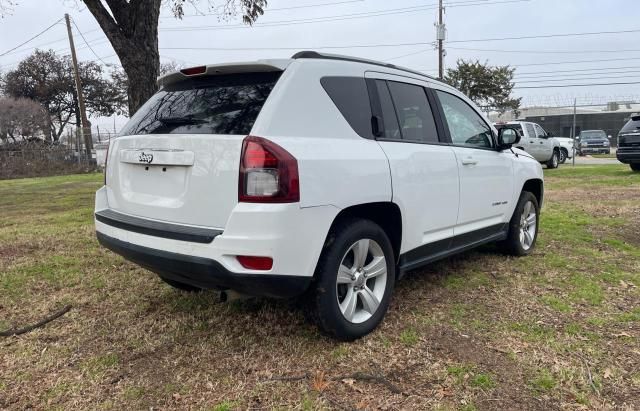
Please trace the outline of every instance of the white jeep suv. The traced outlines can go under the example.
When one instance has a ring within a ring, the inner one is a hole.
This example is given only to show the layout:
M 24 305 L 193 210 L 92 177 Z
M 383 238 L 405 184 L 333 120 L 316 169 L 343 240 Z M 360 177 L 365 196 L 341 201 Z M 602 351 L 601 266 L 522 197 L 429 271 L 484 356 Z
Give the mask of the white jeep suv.
M 135 114 L 109 148 L 104 186 L 96 192 L 95 227 L 101 244 L 155 273 L 174 287 L 187 290 L 210 288 L 274 297 L 304 296 L 321 330 L 345 341 L 363 336 L 377 327 L 387 310 L 395 282 L 409 270 L 489 242 L 499 241 L 510 254 L 527 255 L 535 245 L 543 193 L 543 174 L 539 163 L 522 151 L 510 148 L 519 135 L 509 127 L 497 132 L 469 99 L 452 87 L 420 73 L 378 62 L 302 51 L 290 59 L 211 65 L 182 70 L 159 78 L 160 90 Z

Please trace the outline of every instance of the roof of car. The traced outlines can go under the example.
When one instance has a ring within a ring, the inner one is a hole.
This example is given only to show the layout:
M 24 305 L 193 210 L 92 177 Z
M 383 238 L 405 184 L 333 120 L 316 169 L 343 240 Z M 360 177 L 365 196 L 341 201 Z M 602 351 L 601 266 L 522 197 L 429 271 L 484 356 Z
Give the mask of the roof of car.
M 349 56 L 315 52 L 317 51 L 301 51 L 296 53 L 289 59 L 270 59 L 242 62 L 236 62 L 195 66 L 204 70 L 197 75 L 218 75 L 228 73 L 257 72 L 262 72 L 283 71 L 292 61 L 300 59 L 316 59 L 333 60 L 366 64 L 407 72 L 430 80 L 446 84 L 438 79 L 420 72 L 392 64 L 379 61 Z M 158 77 L 157 83 L 160 88 L 176 82 L 191 77 L 183 72 L 188 69 L 182 69 Z

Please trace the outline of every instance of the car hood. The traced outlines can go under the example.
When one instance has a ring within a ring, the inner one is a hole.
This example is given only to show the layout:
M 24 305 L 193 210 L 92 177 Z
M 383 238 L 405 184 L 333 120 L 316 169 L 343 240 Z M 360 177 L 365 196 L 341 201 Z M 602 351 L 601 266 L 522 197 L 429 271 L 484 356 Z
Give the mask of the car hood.
M 525 151 L 521 149 L 514 147 L 512 147 L 512 151 L 519 156 L 527 157 L 532 159 L 535 160 L 535 158 Z

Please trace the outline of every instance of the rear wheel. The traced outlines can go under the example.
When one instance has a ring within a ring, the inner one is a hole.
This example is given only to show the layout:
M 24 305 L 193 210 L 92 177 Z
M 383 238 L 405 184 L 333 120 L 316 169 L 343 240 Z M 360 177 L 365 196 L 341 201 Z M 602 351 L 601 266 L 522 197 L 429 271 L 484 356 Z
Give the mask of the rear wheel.
M 560 164 L 564 164 L 566 161 L 568 157 L 568 151 L 564 148 L 560 150 L 560 160 L 559 158 Z
M 184 291 L 189 292 L 197 292 L 202 291 L 202 289 L 194 286 L 169 279 L 159 276 L 162 281 L 163 281 L 174 288 Z
M 558 150 L 554 150 L 552 157 L 548 160 L 546 164 L 548 169 L 554 169 L 558 167 L 559 163 L 560 156 Z
M 330 234 L 317 267 L 312 309 L 314 318 L 322 331 L 342 340 L 354 340 L 371 332 L 381 321 L 387 310 L 395 281 L 395 268 L 394 255 L 390 241 L 384 231 L 376 224 L 368 220 L 348 220 Z
M 631 163 L 630 166 L 631 169 L 636 172 L 640 172 L 640 163 Z
M 536 198 L 531 192 L 523 191 L 520 197 L 517 205 L 509 224 L 508 236 L 503 244 L 507 253 L 517 256 L 522 256 L 530 254 L 534 247 L 537 239 L 539 215 L 539 206 Z

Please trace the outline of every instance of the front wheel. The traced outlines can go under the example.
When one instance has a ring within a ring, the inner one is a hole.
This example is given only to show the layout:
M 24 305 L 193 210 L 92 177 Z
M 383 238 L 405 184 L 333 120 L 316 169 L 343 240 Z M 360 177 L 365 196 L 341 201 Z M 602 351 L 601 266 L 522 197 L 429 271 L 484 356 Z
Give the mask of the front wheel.
M 558 167 L 559 163 L 559 155 L 558 150 L 554 150 L 552 157 L 548 160 L 546 164 L 548 169 L 554 169 Z
M 560 153 L 560 157 L 559 162 L 560 160 L 560 164 L 564 164 L 566 161 L 568 157 L 568 151 L 565 149 L 561 149 Z
M 640 163 L 631 163 L 630 166 L 631 169 L 636 172 L 640 172 Z
M 517 256 L 522 256 L 530 254 L 535 246 L 538 232 L 539 212 L 539 205 L 536 197 L 531 192 L 523 191 L 520 196 L 519 200 L 513 215 L 509 223 L 508 236 L 503 244 L 507 253 Z
M 354 340 L 372 332 L 382 320 L 387 310 L 395 281 L 395 266 L 393 249 L 385 232 L 376 224 L 368 220 L 348 220 L 330 233 L 316 270 L 316 282 L 314 288 L 314 303 L 312 308 L 315 320 L 322 331 L 341 340 Z

